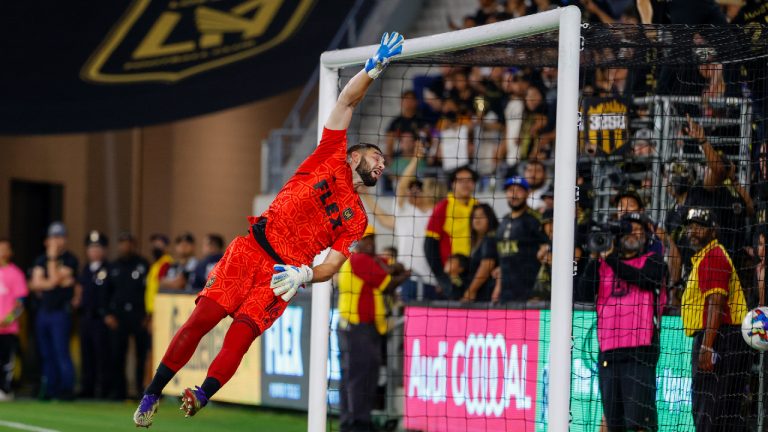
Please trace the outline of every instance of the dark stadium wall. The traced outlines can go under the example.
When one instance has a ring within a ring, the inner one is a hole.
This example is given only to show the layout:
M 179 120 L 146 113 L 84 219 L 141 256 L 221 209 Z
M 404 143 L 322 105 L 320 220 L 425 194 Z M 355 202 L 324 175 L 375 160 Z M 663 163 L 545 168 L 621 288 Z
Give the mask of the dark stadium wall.
M 172 238 L 184 231 L 191 231 L 198 239 L 198 255 L 205 233 L 220 233 L 227 241 L 247 231 L 246 217 L 251 213 L 253 199 L 260 192 L 261 144 L 270 130 L 280 126 L 298 96 L 297 89 L 258 102 L 182 121 L 150 127 L 97 133 L 37 136 L 0 136 L 0 236 L 10 236 L 11 186 L 12 179 L 63 184 L 63 219 L 69 228 L 71 250 L 84 259 L 83 239 L 89 229 L 104 230 L 113 240 L 122 230 L 130 230 L 139 237 L 142 254 L 149 255 L 147 237 L 154 232 L 166 233 Z

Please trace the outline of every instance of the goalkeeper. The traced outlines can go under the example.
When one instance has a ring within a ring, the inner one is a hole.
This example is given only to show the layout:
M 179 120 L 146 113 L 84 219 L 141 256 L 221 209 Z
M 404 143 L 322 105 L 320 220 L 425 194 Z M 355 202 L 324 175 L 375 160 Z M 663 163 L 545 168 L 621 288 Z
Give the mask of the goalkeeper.
M 341 92 L 337 102 L 326 122 L 319 145 L 283 187 L 265 213 L 258 217 L 249 217 L 250 234 L 234 239 L 217 265 L 211 272 L 205 287 L 197 297 L 194 311 L 173 338 L 134 415 L 136 426 L 150 427 L 163 389 L 192 356 L 202 337 L 228 315 L 234 318 L 225 336 L 221 350 L 211 364 L 201 386 L 185 389 L 182 395 L 182 409 L 188 417 L 197 413 L 220 388 L 232 377 L 252 342 L 272 325 L 284 311 L 289 301 L 303 284 L 330 280 L 346 260 L 367 226 L 367 216 L 358 194 L 360 190 L 375 185 L 385 169 L 385 159 L 377 145 L 360 143 L 347 148 L 346 130 L 350 123 L 354 107 L 361 101 L 370 85 L 381 73 L 393 57 L 401 53 L 404 38 L 397 33 L 384 34 L 375 55 L 367 61 L 363 70 L 353 77 Z M 330 251 L 323 263 L 312 268 L 308 265 L 317 254 L 330 247 Z

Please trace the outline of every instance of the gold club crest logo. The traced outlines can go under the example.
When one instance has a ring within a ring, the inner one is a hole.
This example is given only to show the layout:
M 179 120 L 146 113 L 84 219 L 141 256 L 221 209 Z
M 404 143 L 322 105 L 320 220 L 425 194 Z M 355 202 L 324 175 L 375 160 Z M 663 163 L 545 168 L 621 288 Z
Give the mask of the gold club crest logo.
M 310 12 L 316 0 L 173 0 L 169 2 L 154 2 L 150 0 L 136 0 L 84 66 L 80 75 L 87 81 L 102 83 L 174 82 L 199 73 L 252 57 L 277 46 L 296 32 Z

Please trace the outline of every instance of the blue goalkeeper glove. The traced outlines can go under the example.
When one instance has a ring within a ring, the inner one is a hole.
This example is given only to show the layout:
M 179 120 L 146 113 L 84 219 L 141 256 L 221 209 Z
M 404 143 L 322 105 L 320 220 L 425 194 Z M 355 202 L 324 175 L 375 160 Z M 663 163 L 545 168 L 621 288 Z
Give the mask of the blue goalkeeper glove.
M 296 294 L 297 290 L 305 284 L 311 282 L 313 276 L 313 272 L 311 268 L 305 265 L 298 267 L 290 265 L 275 264 L 272 269 L 276 272 L 272 277 L 270 286 L 273 291 L 275 296 L 280 296 L 283 300 L 287 302 Z
M 386 67 L 392 57 L 399 55 L 402 51 L 402 45 L 404 41 L 404 37 L 396 32 L 390 33 L 384 33 L 382 37 L 380 45 L 374 56 L 367 60 L 364 68 L 367 73 L 372 79 L 376 79 Z

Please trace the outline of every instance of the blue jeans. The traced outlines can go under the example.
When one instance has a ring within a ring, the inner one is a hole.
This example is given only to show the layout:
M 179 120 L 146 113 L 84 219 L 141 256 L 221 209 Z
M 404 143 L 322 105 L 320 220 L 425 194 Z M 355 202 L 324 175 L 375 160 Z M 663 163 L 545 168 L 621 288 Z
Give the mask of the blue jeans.
M 52 398 L 65 397 L 71 397 L 73 393 L 75 375 L 69 349 L 69 340 L 71 324 L 71 317 L 69 312 L 65 310 L 46 311 L 42 309 L 37 313 L 36 322 L 36 332 L 38 349 L 40 356 L 42 372 L 45 382 L 43 396 Z

